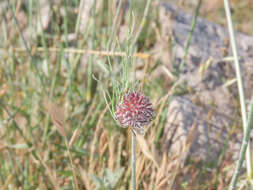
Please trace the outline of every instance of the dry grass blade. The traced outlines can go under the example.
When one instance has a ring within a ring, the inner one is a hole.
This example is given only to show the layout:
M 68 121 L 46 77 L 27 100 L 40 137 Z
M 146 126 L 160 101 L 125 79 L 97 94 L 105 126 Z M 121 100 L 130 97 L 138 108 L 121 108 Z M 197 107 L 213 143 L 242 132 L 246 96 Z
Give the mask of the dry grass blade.
M 168 184 L 169 177 L 171 176 L 166 176 L 168 177 L 163 178 L 157 186 L 157 189 L 162 189 L 162 187 L 164 187 L 167 182 Z
M 59 181 L 55 175 L 53 175 L 52 171 L 41 158 L 39 154 L 38 157 L 40 162 L 46 170 L 46 172 L 50 181 L 52 184 L 55 190 L 59 190 L 61 189 L 58 183 Z
M 115 167 L 120 168 L 121 166 L 121 159 L 123 148 L 123 144 L 125 140 L 123 136 L 124 135 L 120 135 L 119 137 L 119 141 L 117 147 L 117 166 Z
M 66 132 L 64 128 L 64 109 L 55 105 L 56 104 L 50 103 L 45 103 L 45 107 L 48 111 L 51 117 L 52 121 L 56 127 L 57 129 L 57 130 L 61 136 L 65 138 L 67 137 Z
M 1 145 L 0 148 L 0 152 L 1 152 L 8 146 L 4 145 Z M 1 137 L 1 132 L 0 135 Z
M 69 142 L 69 147 L 73 147 L 72 146 L 77 138 L 78 136 L 78 132 L 79 132 L 78 128 L 76 129 L 74 130 L 76 131 L 74 131 L 72 136 Z
M 164 153 L 162 159 L 161 164 L 157 172 L 156 177 L 155 186 L 157 187 L 161 182 L 165 174 L 166 175 L 168 172 L 166 169 L 168 165 L 168 162 L 166 153 Z
M 92 110 L 93 110 L 96 104 L 96 100 L 95 102 L 94 100 L 88 111 L 88 113 L 82 122 L 81 125 L 79 125 L 77 129 L 76 128 L 69 142 L 69 147 L 73 147 L 72 146 L 75 142 L 76 140 L 79 136 L 79 132 L 81 128 L 81 126 L 84 126 L 88 120 L 88 119 L 91 115 L 92 114 Z
M 159 168 L 159 166 L 156 160 L 155 161 L 155 157 L 151 152 L 148 146 L 147 142 L 144 138 L 143 136 L 137 134 L 137 136 L 136 134 L 137 140 L 139 144 L 139 146 L 144 155 L 153 162 L 156 167 Z
M 151 177 L 150 175 L 151 183 L 150 181 L 149 185 L 147 189 L 149 190 L 153 190 L 153 187 L 155 187 L 155 182 L 157 171 L 155 171 L 154 167 L 151 173 Z
M 7 190 L 8 189 L 8 185 L 9 185 L 11 181 L 14 176 L 13 174 L 10 174 L 2 187 L 2 190 Z
M 104 130 L 101 135 L 100 140 L 98 147 L 98 151 L 100 156 L 102 157 L 105 153 L 109 145 L 108 142 L 108 135 L 106 130 Z
M 76 170 L 74 165 L 72 155 L 70 151 L 70 144 L 68 141 L 65 129 L 64 128 L 64 109 L 53 104 L 54 103 L 48 103 L 50 104 L 45 104 L 45 106 L 48 110 L 50 114 L 51 118 L 59 133 L 64 139 L 68 152 L 68 154 L 72 169 L 74 179 L 77 190 L 79 189 L 78 186 Z M 75 138 L 71 138 L 72 141 L 70 142 L 73 144 Z M 74 133 L 73 137 L 77 136 L 76 135 L 76 133 Z
M 137 188 L 139 183 L 137 182 L 141 181 L 141 176 L 145 173 L 143 172 L 145 163 L 145 157 L 143 156 L 139 156 L 137 159 L 136 164 L 137 162 L 136 167 L 137 165 L 136 172 L 136 176 L 137 186 Z
M 105 107 L 98 120 L 98 122 L 96 126 L 96 130 L 95 131 L 93 140 L 90 147 L 91 147 L 90 150 L 90 159 L 89 172 L 92 172 L 94 168 L 94 156 L 96 148 L 97 141 L 98 142 L 102 142 L 106 139 L 107 135 L 105 131 L 101 132 L 102 126 L 102 120 L 107 110 L 107 107 Z M 102 148 L 99 149 L 100 155 L 104 153 L 101 153 L 105 151 L 105 150 L 106 149 L 101 147 L 103 146 L 98 146 Z M 108 143 L 103 143 L 103 145 L 105 145 Z M 98 140 L 99 138 L 100 135 L 100 141 Z M 102 151 L 100 150 L 103 149 Z
M 126 57 L 127 55 L 127 53 L 125 52 L 120 52 L 106 51 L 88 50 L 78 49 L 70 48 L 66 48 L 62 50 L 59 48 L 51 47 L 49 47 L 47 48 L 49 52 L 58 52 L 63 51 L 66 53 L 84 54 L 88 54 L 100 56 L 111 56 L 122 57 Z M 151 55 L 149 54 L 138 52 L 140 53 L 135 53 L 134 52 L 133 57 L 135 57 L 143 59 L 147 59 L 151 57 Z M 24 53 L 27 51 L 23 48 L 10 48 L 9 51 L 12 52 L 17 52 Z M 33 52 L 44 52 L 45 50 L 45 48 L 39 47 L 33 49 Z M 6 49 L 2 48 L 0 48 L 0 51 L 5 52 L 6 52 Z
M 114 168 L 115 162 L 116 160 L 115 155 L 116 157 L 115 150 L 116 134 L 115 132 L 110 138 L 109 141 L 109 147 L 108 145 L 109 151 L 109 157 L 108 162 L 108 166 L 112 171 Z
M 131 176 L 131 167 L 128 167 L 125 173 L 125 176 L 123 180 L 123 184 L 128 184 L 129 182 L 129 180 Z
M 143 90 L 145 84 L 147 79 L 147 71 L 151 63 L 151 57 L 148 57 L 146 61 L 146 63 L 144 67 L 143 75 L 143 79 L 141 85 L 141 90 Z
M 93 185 L 92 185 L 89 177 L 85 169 L 84 169 L 80 167 L 79 168 L 80 172 L 82 181 L 84 185 L 87 190 L 93 190 L 94 189 Z
M 4 84 L 0 90 L 0 97 L 4 96 L 8 90 L 8 88 L 7 84 Z
M 79 190 L 79 188 L 77 178 L 76 169 L 74 165 L 72 155 L 70 151 L 70 148 L 67 141 L 67 138 L 65 138 L 65 142 L 67 147 L 69 159 L 70 159 L 71 166 L 73 174 L 75 185 L 77 190 Z
M 174 173 L 173 171 L 173 174 L 170 185 L 169 190 L 172 190 L 174 182 L 175 182 L 176 177 L 179 172 L 180 167 L 183 159 L 186 152 L 188 152 L 189 149 L 194 140 L 195 136 L 195 128 L 196 128 L 198 124 L 197 124 L 199 116 L 201 115 L 201 112 L 200 112 L 195 119 L 193 124 L 189 132 L 189 135 L 187 137 L 186 142 L 178 159 L 177 164 L 175 171 Z
M 242 190 L 245 189 L 248 182 L 247 180 L 244 180 L 241 184 L 238 190 Z

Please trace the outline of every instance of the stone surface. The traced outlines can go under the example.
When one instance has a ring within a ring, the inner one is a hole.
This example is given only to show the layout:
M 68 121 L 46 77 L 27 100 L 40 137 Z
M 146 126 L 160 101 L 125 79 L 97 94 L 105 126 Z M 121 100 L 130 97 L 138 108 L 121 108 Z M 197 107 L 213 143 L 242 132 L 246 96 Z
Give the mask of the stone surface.
M 227 134 L 228 129 L 225 127 L 229 126 L 230 119 L 223 115 L 222 114 L 213 112 L 213 110 L 209 109 L 205 109 L 201 107 L 196 105 L 189 99 L 185 97 L 176 97 L 170 102 L 168 110 L 166 128 L 165 126 L 164 135 L 165 149 L 170 153 L 174 155 L 180 155 L 185 145 L 189 143 L 191 145 L 185 155 L 186 158 L 189 155 L 206 160 L 207 159 L 214 159 L 218 156 L 224 145 Z M 193 128 L 193 138 L 187 140 L 188 137 Z
M 240 126 L 232 137 L 228 132 L 232 122 L 235 122 L 236 109 L 233 102 L 238 97 L 236 83 L 227 87 L 223 84 L 235 78 L 234 62 L 224 60 L 227 57 L 231 57 L 231 49 L 229 43 L 229 36 L 226 28 L 198 17 L 189 52 L 185 62 L 185 66 L 182 71 L 179 79 L 183 82 L 187 81 L 188 86 L 192 88 L 193 92 L 180 97 L 174 97 L 169 106 L 167 117 L 167 123 L 164 129 L 164 149 L 170 154 L 179 155 L 186 143 L 188 136 L 191 131 L 192 127 L 196 125 L 193 132 L 193 137 L 190 141 L 190 147 L 184 158 L 191 156 L 207 160 L 217 159 L 221 151 L 225 148 L 226 139 L 229 138 L 227 154 L 229 151 L 233 160 L 238 158 L 242 135 L 242 130 Z M 185 47 L 188 35 L 191 29 L 191 24 L 193 16 L 174 6 L 167 3 L 161 3 L 159 14 L 160 19 L 162 43 L 158 47 L 162 52 L 160 58 L 163 64 L 168 68 L 177 68 L 182 60 L 184 56 Z M 237 45 L 245 88 L 245 92 L 247 100 L 251 98 L 253 91 L 253 55 L 252 51 L 253 47 L 253 37 L 236 31 Z M 173 57 L 171 60 L 171 52 L 173 52 Z M 238 126 L 242 123 L 238 120 Z M 173 42 L 172 46 L 169 44 Z
M 188 54 L 185 61 L 185 65 L 180 76 L 180 80 L 185 80 L 198 94 L 200 100 L 204 103 L 212 104 L 219 110 L 230 115 L 233 113 L 232 97 L 237 96 L 236 82 L 229 89 L 223 86 L 226 82 L 235 78 L 235 73 L 233 63 L 224 60 L 225 57 L 231 56 L 231 49 L 229 45 L 229 37 L 227 29 L 214 23 L 208 21 L 204 19 L 198 18 L 196 24 Z M 159 57 L 168 68 L 178 67 L 184 56 L 186 41 L 191 29 L 191 23 L 193 19 L 193 16 L 174 6 L 167 3 L 161 3 L 159 13 L 161 28 L 162 43 L 160 44 L 163 56 Z M 253 93 L 253 55 L 252 51 L 253 47 L 253 37 L 242 33 L 237 32 L 236 35 L 238 49 L 245 87 L 245 93 L 248 100 Z M 169 59 L 171 50 L 169 48 L 173 48 L 173 59 Z M 169 44 L 173 40 L 173 45 L 169 47 Z M 224 101 L 219 101 L 222 96 Z M 173 65 L 171 60 L 174 60 Z M 202 73 L 200 72 L 202 68 Z

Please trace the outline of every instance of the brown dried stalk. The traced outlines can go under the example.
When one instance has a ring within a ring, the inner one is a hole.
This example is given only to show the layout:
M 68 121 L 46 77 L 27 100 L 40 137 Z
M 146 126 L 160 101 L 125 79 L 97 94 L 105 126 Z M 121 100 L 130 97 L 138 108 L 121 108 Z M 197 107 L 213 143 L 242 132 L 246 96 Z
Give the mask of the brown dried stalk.
M 55 105 L 51 103 L 49 103 L 48 106 L 48 110 L 50 114 L 51 118 L 59 133 L 64 139 L 70 161 L 73 173 L 75 185 L 77 190 L 79 190 L 78 184 L 76 170 L 73 161 L 72 155 L 70 149 L 70 144 L 68 141 L 68 140 L 65 129 L 64 128 L 64 109 Z

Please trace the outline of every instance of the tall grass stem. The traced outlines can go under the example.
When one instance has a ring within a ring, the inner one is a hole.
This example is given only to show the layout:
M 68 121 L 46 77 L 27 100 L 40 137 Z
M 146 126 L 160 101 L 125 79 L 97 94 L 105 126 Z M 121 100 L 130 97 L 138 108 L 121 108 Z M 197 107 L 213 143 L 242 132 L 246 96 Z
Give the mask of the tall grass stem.
M 196 10 L 195 11 L 194 16 L 191 27 L 191 30 L 187 38 L 186 46 L 183 59 L 182 60 L 180 63 L 179 68 L 179 72 L 176 74 L 180 74 L 180 73 L 184 67 L 186 57 L 187 57 L 189 49 L 192 39 L 192 38 L 194 31 L 197 19 L 199 12 L 201 6 L 202 0 L 199 0 L 197 6 Z
M 133 130 L 132 131 L 132 190 L 136 190 L 136 136 Z
M 236 73 L 237 83 L 239 94 L 241 110 L 242 119 L 243 123 L 244 134 L 246 135 L 247 127 L 247 117 L 245 100 L 244 91 L 241 73 L 239 61 L 237 51 L 236 45 L 234 32 L 233 27 L 231 14 L 230 9 L 229 0 L 224 0 L 224 6 L 226 14 L 228 26 L 229 35 L 230 37 L 230 41 L 234 58 L 234 61 Z M 249 179 L 252 179 L 253 175 L 252 174 L 252 160 L 250 148 L 250 144 L 249 142 L 246 152 L 246 160 L 247 174 Z
M 121 8 L 122 4 L 122 0 L 119 0 L 118 5 L 116 10 L 116 14 L 113 20 L 113 25 L 111 29 L 111 33 L 109 39 L 107 43 L 107 50 L 110 50 L 111 48 L 112 43 L 114 38 L 115 38 L 115 32 L 117 31 L 116 27 L 117 29 L 117 25 L 118 21 Z
M 140 27 L 139 27 L 135 37 L 132 43 L 133 45 L 136 44 L 137 41 L 144 27 L 147 22 L 147 17 L 149 12 L 151 1 L 152 0 L 148 0 L 146 4 L 143 17 L 140 24 Z
M 14 19 L 16 26 L 18 30 L 18 32 L 24 44 L 26 50 L 29 57 L 32 58 L 32 57 L 29 45 L 28 44 L 23 35 L 18 21 L 13 10 L 13 7 L 11 5 L 9 0 L 6 0 L 8 8 L 10 11 L 13 19 Z
M 69 143 L 66 136 L 65 135 L 64 139 L 67 150 L 67 154 L 68 154 L 72 170 L 74 181 L 76 190 L 80 190 L 79 189 L 78 183 L 76 170 L 74 164 L 72 155 L 70 149 Z
M 232 179 L 230 185 L 229 190 L 233 190 L 235 189 L 239 174 L 241 168 L 244 160 L 245 155 L 249 142 L 250 133 L 253 122 L 253 96 L 252 98 L 250 108 L 249 117 L 248 119 L 246 131 L 245 131 L 241 147 L 240 151 L 239 160 L 238 160 L 236 168 Z
M 29 62 L 31 67 L 33 68 L 34 66 L 35 70 L 37 76 L 38 76 L 41 83 L 42 88 L 44 91 L 44 82 L 42 77 L 37 66 L 35 66 L 34 65 L 35 58 L 34 60 L 31 52 L 31 48 L 26 39 L 25 39 L 20 26 L 19 22 L 16 17 L 15 12 L 14 14 L 13 8 L 9 0 L 6 0 L 9 11 L 10 10 L 12 18 L 13 18 L 19 34 L 22 40 L 25 47 L 25 49 L 29 58 Z

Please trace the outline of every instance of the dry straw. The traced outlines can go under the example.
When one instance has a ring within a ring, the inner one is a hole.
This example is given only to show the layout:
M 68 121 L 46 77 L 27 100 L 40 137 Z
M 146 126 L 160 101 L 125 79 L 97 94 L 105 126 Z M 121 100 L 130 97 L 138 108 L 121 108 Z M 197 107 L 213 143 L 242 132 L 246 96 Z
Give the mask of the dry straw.
M 59 134 L 64 138 L 65 144 L 67 148 L 69 158 L 71 165 L 74 178 L 74 182 L 77 190 L 79 190 L 79 188 L 77 178 L 76 168 L 75 168 L 72 156 L 70 149 L 70 145 L 73 144 L 75 137 L 77 136 L 75 132 L 71 139 L 71 140 L 69 143 L 68 140 L 67 135 L 64 126 L 64 109 L 52 103 L 45 104 L 46 108 L 48 111 L 51 117 L 52 121 L 56 127 Z

